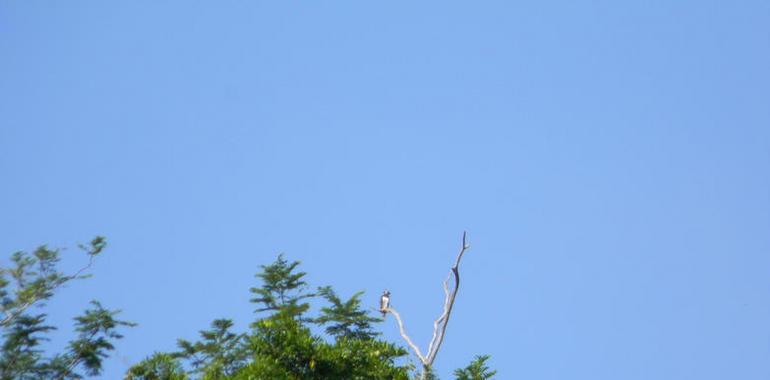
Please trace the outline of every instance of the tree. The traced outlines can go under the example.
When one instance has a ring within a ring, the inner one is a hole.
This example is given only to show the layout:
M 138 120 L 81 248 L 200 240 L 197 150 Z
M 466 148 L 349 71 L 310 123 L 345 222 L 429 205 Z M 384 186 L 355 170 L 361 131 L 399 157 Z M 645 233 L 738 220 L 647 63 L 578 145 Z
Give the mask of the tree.
M 315 319 L 315 323 L 322 325 L 327 325 L 325 332 L 337 339 L 372 339 L 380 334 L 372 330 L 372 323 L 381 322 L 381 319 L 369 316 L 367 312 L 361 309 L 361 303 L 360 298 L 364 293 L 363 291 L 357 292 L 348 300 L 343 302 L 329 286 L 319 288 L 319 294 L 329 302 L 330 306 L 323 307 L 321 310 L 321 316 Z
M 116 330 L 122 326 L 135 327 L 134 323 L 115 319 L 115 315 L 120 312 L 106 309 L 97 301 L 91 301 L 92 308 L 85 311 L 83 315 L 76 317 L 76 330 L 78 334 L 78 338 L 70 342 L 67 352 L 56 357 L 53 362 L 62 365 L 52 368 L 56 378 L 65 379 L 78 379 L 82 377 L 74 371 L 78 366 L 82 366 L 88 376 L 98 376 L 101 372 L 102 360 L 108 357 L 108 352 L 114 350 L 113 341 L 124 337 Z
M 84 272 L 91 268 L 96 257 L 102 252 L 106 245 L 106 241 L 102 236 L 98 236 L 91 241 L 90 247 L 80 246 L 86 253 L 88 258 L 88 264 L 70 276 L 58 271 L 57 266 L 60 261 L 60 249 L 50 249 L 44 245 L 37 248 L 32 254 L 22 251 L 15 252 L 11 258 L 12 267 L 6 268 L 0 268 L 0 308 L 3 314 L 0 326 L 5 327 L 35 304 L 43 304 L 53 296 L 55 290 L 66 283 L 89 277 Z
M 131 368 L 126 375 L 126 380 L 233 379 L 255 380 L 264 379 L 406 379 L 412 367 L 396 363 L 406 356 L 407 352 L 391 343 L 375 339 L 379 334 L 373 330 L 372 324 L 382 321 L 371 316 L 361 308 L 361 291 L 344 301 L 329 287 L 320 288 L 318 292 L 328 304 L 321 308 L 320 315 L 315 318 L 302 317 L 309 308 L 308 300 L 316 295 L 307 291 L 308 285 L 304 280 L 305 273 L 298 270 L 299 261 L 288 262 L 281 254 L 272 264 L 262 266 L 256 277 L 262 282 L 249 290 L 256 296 L 250 301 L 259 305 L 257 312 L 270 312 L 251 324 L 251 331 L 239 334 L 231 331 L 233 324 L 229 319 L 214 320 L 211 330 L 201 331 L 202 342 L 178 341 L 181 351 L 169 353 L 156 353 Z M 325 326 L 325 330 L 332 340 L 311 333 L 310 324 Z
M 135 365 L 130 368 L 126 375 L 125 379 L 144 380 L 189 380 L 179 361 L 174 355 L 163 353 L 155 353 L 146 359 Z
M 255 276 L 263 282 L 262 287 L 254 287 L 249 290 L 255 296 L 249 301 L 261 305 L 254 312 L 282 312 L 293 317 L 300 317 L 309 308 L 309 304 L 303 300 L 314 297 L 314 294 L 306 293 L 307 284 L 302 278 L 307 274 L 303 272 L 294 272 L 300 263 L 296 261 L 289 263 L 281 253 L 273 264 L 261 266 L 262 271 Z
M 77 337 L 70 341 L 65 351 L 47 356 L 40 344 L 48 339 L 46 335 L 57 328 L 46 324 L 47 314 L 31 312 L 33 306 L 42 308 L 54 295 L 56 290 L 66 283 L 90 277 L 85 272 L 91 267 L 95 258 L 105 249 L 106 243 L 104 237 L 95 237 L 88 246 L 81 246 L 88 258 L 88 263 L 74 274 L 69 275 L 57 270 L 60 259 L 60 250 L 41 246 L 31 253 L 20 251 L 11 256 L 11 266 L 0 268 L 0 310 L 3 316 L 0 325 L 2 332 L 2 344 L 0 348 L 0 380 L 79 379 L 88 376 L 96 376 L 101 373 L 102 362 L 114 348 L 114 342 L 122 338 L 119 328 L 134 326 L 132 322 L 115 319 L 119 311 L 106 309 L 97 301 L 91 301 L 91 307 L 75 318 L 75 330 Z
M 210 330 L 204 330 L 199 333 L 204 340 L 192 343 L 183 339 L 178 339 L 178 346 L 183 350 L 174 354 L 174 356 L 190 360 L 195 372 L 203 373 L 205 378 L 215 379 L 224 378 L 232 375 L 245 365 L 248 355 L 244 345 L 245 334 L 237 334 L 230 331 L 233 325 L 232 319 L 217 319 L 212 322 Z
M 234 333 L 232 319 L 214 319 L 209 329 L 200 331 L 200 341 L 178 340 L 179 351 L 167 353 L 156 352 L 130 368 L 125 375 L 125 380 L 185 380 L 336 379 L 407 380 L 415 368 L 404 361 L 409 352 L 380 338 L 374 326 L 383 320 L 372 316 L 361 307 L 362 291 L 344 300 L 329 286 L 319 288 L 317 293 L 310 293 L 297 261 L 289 262 L 280 254 L 274 263 L 262 266 L 257 276 L 262 283 L 251 289 L 252 302 L 259 305 L 256 311 L 266 313 L 251 324 L 251 331 Z M 74 318 L 74 337 L 60 353 L 48 353 L 42 347 L 55 327 L 46 323 L 47 313 L 32 311 L 44 307 L 62 285 L 89 277 L 87 272 L 106 245 L 104 238 L 96 237 L 89 246 L 81 246 L 86 252 L 87 264 L 73 274 L 66 274 L 58 270 L 61 251 L 42 246 L 30 253 L 18 251 L 11 256 L 10 266 L 0 268 L 0 309 L 2 313 L 0 349 L 0 380 L 72 380 L 101 375 L 103 362 L 114 349 L 115 342 L 122 338 L 121 330 L 136 324 L 118 319 L 119 310 L 109 310 L 96 300 L 80 315 Z M 456 371 L 459 380 L 489 379 L 494 373 L 485 364 L 488 356 L 479 357 L 467 367 Z M 309 301 L 317 296 L 325 302 L 316 318 L 306 316 L 310 307 Z M 322 328 L 326 335 L 316 335 L 311 330 L 312 323 Z M 427 366 L 419 376 L 436 379 Z
M 408 379 L 409 367 L 396 365 L 395 360 L 406 355 L 406 351 L 390 343 L 373 339 L 355 339 L 341 338 L 332 343 L 327 342 L 321 338 L 313 335 L 308 327 L 288 314 L 279 314 L 273 317 L 260 320 L 256 325 L 255 333 L 250 337 L 250 346 L 254 354 L 252 364 L 236 375 L 233 379 L 319 379 L 370 379 L 375 380 Z
M 480 355 L 475 357 L 471 364 L 464 368 L 455 370 L 454 374 L 455 374 L 457 380 L 482 380 L 491 379 L 495 375 L 497 371 L 492 370 L 486 365 L 486 361 L 491 357 L 488 355 Z
M 317 293 L 310 293 L 297 261 L 289 262 L 280 254 L 274 263 L 263 266 L 256 276 L 262 283 L 250 289 L 254 296 L 250 301 L 259 305 L 255 312 L 265 313 L 251 324 L 250 332 L 233 332 L 233 320 L 223 318 L 214 320 L 209 329 L 200 331 L 200 341 L 178 340 L 179 351 L 166 353 L 156 352 L 130 368 L 125 375 L 125 380 L 239 380 L 282 379 L 313 380 L 327 379 L 408 380 L 415 367 L 405 362 L 408 351 L 382 339 L 373 326 L 383 320 L 372 316 L 361 307 L 362 291 L 344 300 L 329 286 L 319 288 Z M 74 337 L 62 352 L 50 353 L 43 350 L 43 344 L 56 327 L 46 324 L 47 313 L 33 311 L 44 307 L 62 285 L 90 277 L 88 271 L 106 246 L 105 238 L 97 237 L 87 246 L 79 246 L 86 252 L 87 264 L 73 274 L 66 274 L 58 270 L 61 250 L 40 246 L 31 253 L 21 251 L 12 254 L 9 267 L 0 267 L 0 380 L 72 380 L 101 375 L 103 362 L 115 348 L 114 343 L 122 337 L 121 330 L 136 324 L 118 319 L 119 310 L 109 310 L 96 300 L 80 315 L 74 318 Z M 484 364 L 489 356 L 479 356 L 467 367 L 455 371 L 458 380 L 490 379 L 495 373 Z M 306 316 L 313 298 L 326 301 L 316 318 Z M 445 284 L 449 300 L 439 322 L 447 323 L 457 286 L 451 294 Z M 429 366 L 425 366 L 420 374 L 422 379 L 436 379 Z M 313 324 L 322 327 L 326 335 L 315 335 L 310 329 Z M 457 268 L 462 251 L 453 269 L 459 283 Z
M 380 339 L 375 327 L 382 319 L 374 317 L 361 307 L 362 292 L 357 292 L 347 299 L 341 299 L 330 286 L 321 287 L 314 295 L 308 292 L 309 285 L 304 281 L 305 273 L 300 271 L 298 261 L 288 262 L 282 254 L 273 263 L 261 266 L 261 270 L 256 276 L 262 282 L 249 290 L 256 296 L 251 301 L 259 305 L 257 312 L 265 312 L 252 325 L 249 331 L 241 333 L 232 332 L 233 322 L 228 319 L 218 319 L 212 322 L 211 328 L 200 332 L 202 340 L 197 342 L 178 340 L 181 351 L 169 353 L 156 353 L 131 368 L 126 375 L 126 380 L 271 380 L 275 379 L 308 380 L 344 379 L 359 380 L 406 380 L 418 369 L 406 362 L 408 351 L 392 343 Z M 317 316 L 308 316 L 311 300 L 324 301 Z M 420 379 L 437 379 L 429 367 L 420 369 Z M 313 324 L 321 328 L 325 334 L 314 334 Z M 485 367 L 481 374 L 495 374 Z
M 3 331 L 3 343 L 0 360 L 0 380 L 17 378 L 21 379 L 39 377 L 47 371 L 47 366 L 43 361 L 42 351 L 39 347 L 42 340 L 46 340 L 45 334 L 55 328 L 44 324 L 45 318 L 44 313 L 34 316 L 22 315 L 16 316 Z

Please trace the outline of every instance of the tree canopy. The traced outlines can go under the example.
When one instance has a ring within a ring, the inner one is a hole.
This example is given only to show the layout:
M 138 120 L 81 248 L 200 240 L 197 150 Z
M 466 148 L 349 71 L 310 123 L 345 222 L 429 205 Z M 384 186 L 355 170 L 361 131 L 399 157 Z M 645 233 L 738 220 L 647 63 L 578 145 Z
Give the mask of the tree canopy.
M 61 250 L 40 246 L 31 253 L 20 251 L 12 254 L 9 267 L 0 267 L 0 300 L 2 339 L 0 349 L 0 380 L 75 379 L 99 375 L 102 370 L 102 362 L 114 348 L 114 342 L 122 338 L 120 331 L 123 327 L 135 326 L 132 322 L 123 321 L 116 318 L 119 311 L 106 309 L 97 301 L 92 301 L 90 306 L 81 315 L 74 317 L 74 331 L 77 335 L 70 340 L 63 352 L 47 353 L 42 348 L 42 343 L 48 340 L 48 334 L 57 328 L 46 323 L 48 315 L 40 311 L 61 286 L 70 282 L 87 278 L 95 257 L 101 253 L 107 244 L 103 237 L 96 237 L 86 246 L 81 246 L 88 259 L 88 264 L 73 274 L 65 274 L 58 269 Z
M 362 290 L 345 299 L 337 294 L 330 285 L 312 289 L 304 279 L 306 273 L 299 270 L 300 263 L 279 255 L 273 263 L 262 266 L 256 276 L 259 283 L 250 289 L 253 296 L 250 301 L 255 304 L 255 317 L 247 331 L 234 331 L 234 321 L 224 317 L 212 321 L 209 328 L 200 331 L 197 341 L 177 340 L 177 350 L 170 352 L 155 352 L 129 368 L 124 380 L 226 380 L 294 379 L 298 380 L 333 379 L 389 379 L 436 378 L 430 371 L 424 372 L 410 361 L 404 348 L 380 338 L 376 326 L 383 319 L 370 315 L 361 305 Z M 41 246 L 31 253 L 17 252 L 11 256 L 11 266 L 0 268 L 0 306 L 2 310 L 2 339 L 0 349 L 0 380 L 80 379 L 101 375 L 103 360 L 108 358 L 117 341 L 122 338 L 122 330 L 136 324 L 116 318 L 119 311 L 106 308 L 94 300 L 86 310 L 74 319 L 74 336 L 62 353 L 44 352 L 41 345 L 56 327 L 46 324 L 47 313 L 38 312 L 62 284 L 87 278 L 95 257 L 103 251 L 106 245 L 104 238 L 98 236 L 83 248 L 89 263 L 74 274 L 66 274 L 58 270 L 59 250 Z M 496 374 L 485 365 L 490 356 L 478 356 L 471 364 L 454 372 L 457 380 L 489 379 Z M 322 303 L 317 316 L 308 315 L 311 301 Z

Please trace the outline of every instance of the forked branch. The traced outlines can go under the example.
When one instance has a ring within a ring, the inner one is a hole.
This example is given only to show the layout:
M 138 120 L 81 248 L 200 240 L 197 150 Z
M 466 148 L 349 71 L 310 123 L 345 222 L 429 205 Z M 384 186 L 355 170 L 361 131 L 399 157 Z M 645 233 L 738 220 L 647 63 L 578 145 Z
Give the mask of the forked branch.
M 467 235 L 464 231 L 462 239 L 462 245 L 449 275 L 443 283 L 443 287 L 445 296 L 442 313 L 434 322 L 432 337 L 425 355 L 423 355 L 418 347 L 413 342 L 406 332 L 404 326 L 403 321 L 399 313 L 391 306 L 381 311 L 392 314 L 395 318 L 399 326 L 400 334 L 421 362 L 424 368 L 431 368 L 434 362 L 438 352 L 444 340 L 448 323 L 459 288 L 460 284 L 459 265 L 464 254 L 470 247 L 467 241 Z M 449 287 L 449 281 L 452 276 L 454 279 L 454 286 L 451 290 Z

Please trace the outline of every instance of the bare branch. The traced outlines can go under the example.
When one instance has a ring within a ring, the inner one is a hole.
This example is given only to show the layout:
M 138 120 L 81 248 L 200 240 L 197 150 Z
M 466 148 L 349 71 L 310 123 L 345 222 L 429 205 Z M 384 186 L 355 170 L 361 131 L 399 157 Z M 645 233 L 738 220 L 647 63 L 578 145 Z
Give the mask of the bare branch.
M 442 313 L 433 323 L 433 334 L 426 355 L 423 355 L 419 349 L 412 341 L 410 337 L 406 334 L 401 316 L 391 307 L 384 310 L 394 315 L 399 326 L 401 336 L 407 343 L 419 359 L 425 368 L 431 368 L 444 339 L 448 323 L 459 288 L 460 283 L 459 266 L 462 258 L 470 246 L 467 242 L 467 233 L 464 231 L 462 239 L 462 246 L 456 258 L 454 265 L 446 279 L 443 283 L 443 287 L 445 296 Z M 454 286 L 450 291 L 449 284 L 449 279 L 454 277 Z
M 463 232 L 462 247 L 451 270 L 455 280 L 455 286 L 451 293 L 449 298 L 445 305 L 446 310 L 444 319 L 441 328 L 441 332 L 434 348 L 430 353 L 429 351 L 427 359 L 430 365 L 432 365 L 439 350 L 443 342 L 446 331 L 451 313 L 460 285 L 459 265 L 464 253 L 471 247 L 467 242 L 467 232 Z
M 422 354 L 419 348 L 413 343 L 411 339 L 408 335 L 405 330 L 404 325 L 399 313 L 391 307 L 385 309 L 385 311 L 394 315 L 399 326 L 401 336 L 403 338 L 418 357 L 423 364 L 423 365 L 427 365 L 426 358 Z
M 445 320 L 447 314 L 450 295 L 448 284 L 451 274 L 449 274 L 443 283 L 443 287 L 445 295 L 444 305 L 442 314 L 434 321 L 433 328 L 433 334 L 428 347 L 428 353 L 432 352 L 437 340 L 439 336 L 438 334 L 440 330 L 439 327 L 441 322 Z

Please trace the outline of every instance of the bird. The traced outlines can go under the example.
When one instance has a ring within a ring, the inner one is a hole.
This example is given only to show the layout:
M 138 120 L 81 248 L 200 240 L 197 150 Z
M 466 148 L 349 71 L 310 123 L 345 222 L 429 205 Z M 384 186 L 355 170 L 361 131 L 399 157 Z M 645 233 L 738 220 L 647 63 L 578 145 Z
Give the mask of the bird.
M 380 299 L 380 310 L 384 318 L 386 316 L 387 310 L 390 306 L 390 292 L 386 289 Z

